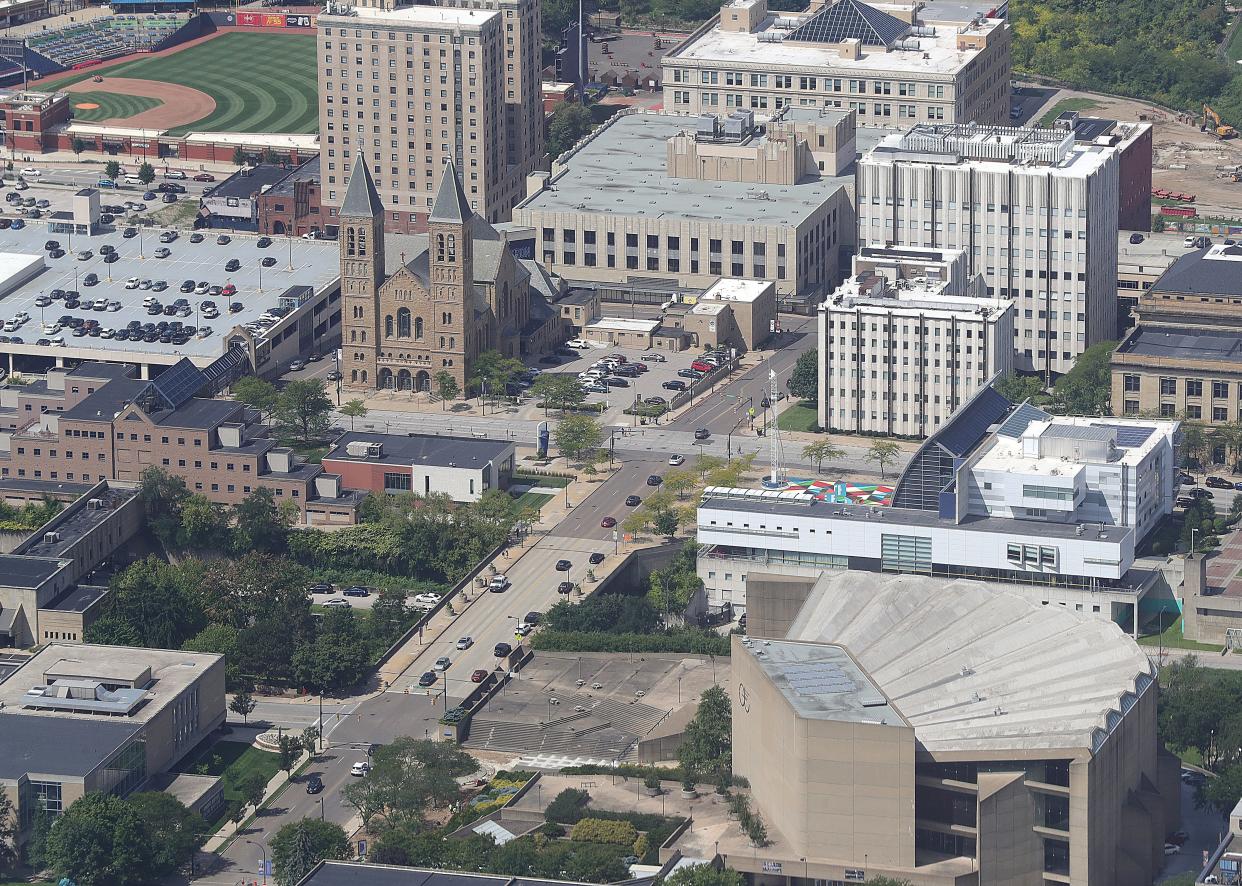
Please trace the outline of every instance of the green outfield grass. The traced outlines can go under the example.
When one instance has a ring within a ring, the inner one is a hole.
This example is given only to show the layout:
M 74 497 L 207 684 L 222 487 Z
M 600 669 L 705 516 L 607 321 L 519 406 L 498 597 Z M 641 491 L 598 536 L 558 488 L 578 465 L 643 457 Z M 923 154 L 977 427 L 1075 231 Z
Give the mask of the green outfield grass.
M 168 131 L 172 136 L 194 131 L 307 133 L 317 130 L 317 84 L 315 38 L 310 34 L 228 33 L 169 55 L 138 59 L 107 67 L 90 69 L 77 76 L 54 81 L 59 88 L 98 74 L 173 83 L 201 90 L 213 98 L 217 106 L 213 113 L 195 122 Z
M 73 112 L 74 118 L 82 121 L 93 122 L 110 119 L 131 117 L 162 104 L 159 100 L 150 97 L 127 95 L 101 91 L 99 92 L 75 92 L 71 94 L 71 104 L 75 106 Z M 92 109 L 83 109 L 76 106 L 85 103 L 94 103 L 100 107 Z

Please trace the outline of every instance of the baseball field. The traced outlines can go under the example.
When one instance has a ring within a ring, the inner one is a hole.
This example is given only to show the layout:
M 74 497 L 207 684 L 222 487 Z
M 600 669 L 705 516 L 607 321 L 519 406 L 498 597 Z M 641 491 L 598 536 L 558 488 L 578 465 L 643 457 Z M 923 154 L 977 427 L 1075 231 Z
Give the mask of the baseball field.
M 317 83 L 314 36 L 303 34 L 242 32 L 224 33 L 177 50 L 103 66 L 55 80 L 54 86 L 72 92 L 76 118 L 93 121 L 167 129 L 172 136 L 192 132 L 262 132 L 305 133 L 317 130 Z M 119 89 L 109 90 L 109 82 L 118 84 Z

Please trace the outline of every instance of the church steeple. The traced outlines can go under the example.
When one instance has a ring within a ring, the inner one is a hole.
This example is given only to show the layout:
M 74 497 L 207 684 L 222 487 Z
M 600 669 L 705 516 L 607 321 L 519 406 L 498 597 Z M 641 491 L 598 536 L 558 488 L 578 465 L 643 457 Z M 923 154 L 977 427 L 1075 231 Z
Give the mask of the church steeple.
M 472 239 L 470 222 L 473 214 L 454 166 L 451 161 L 445 164 L 441 182 L 428 219 L 429 248 L 433 299 L 444 300 L 457 297 L 455 289 L 463 285 L 469 287 L 473 282 Z
M 449 160 L 445 165 L 440 185 L 428 219 L 428 224 L 439 224 L 462 225 L 467 224 L 473 215 L 453 162 Z
M 356 157 L 339 214 L 353 218 L 370 218 L 383 216 L 383 205 L 362 153 L 358 152 Z
M 384 214 L 383 205 L 361 152 L 356 155 L 344 199 L 339 210 L 339 244 L 343 311 L 342 346 L 347 384 L 352 387 L 373 388 L 376 382 L 379 329 L 378 322 L 378 294 L 385 277 L 384 252 Z

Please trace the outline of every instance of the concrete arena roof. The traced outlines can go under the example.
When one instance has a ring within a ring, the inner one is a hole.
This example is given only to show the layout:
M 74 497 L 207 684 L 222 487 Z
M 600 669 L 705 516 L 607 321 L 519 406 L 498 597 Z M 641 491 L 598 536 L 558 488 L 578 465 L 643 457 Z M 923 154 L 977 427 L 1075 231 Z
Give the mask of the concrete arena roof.
M 1115 625 L 1056 606 L 1042 606 L 973 581 L 847 571 L 823 575 L 789 631 L 788 639 L 843 645 L 915 730 L 918 740 L 931 752 L 1019 753 L 1039 748 L 1090 752 L 1098 730 L 1107 730 L 1109 713 L 1122 710 L 1122 698 L 1154 680 L 1154 667 L 1138 646 Z

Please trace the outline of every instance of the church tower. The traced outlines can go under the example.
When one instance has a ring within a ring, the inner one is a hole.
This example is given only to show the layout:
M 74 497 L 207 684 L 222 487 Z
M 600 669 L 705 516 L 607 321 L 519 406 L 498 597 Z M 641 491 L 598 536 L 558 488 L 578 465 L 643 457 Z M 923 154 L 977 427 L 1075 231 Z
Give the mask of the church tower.
M 490 345 L 477 340 L 488 327 L 474 322 L 472 227 L 473 214 L 453 164 L 450 160 L 445 166 L 439 188 L 428 217 L 428 242 L 431 296 L 433 307 L 432 328 L 441 356 L 435 372 L 447 369 L 464 388 L 467 377 L 467 364 Z
M 342 371 L 345 387 L 373 390 L 377 385 L 377 351 L 379 343 L 378 291 L 385 278 L 384 255 L 384 208 L 362 153 L 358 151 L 339 213 L 339 239 L 342 303 Z

